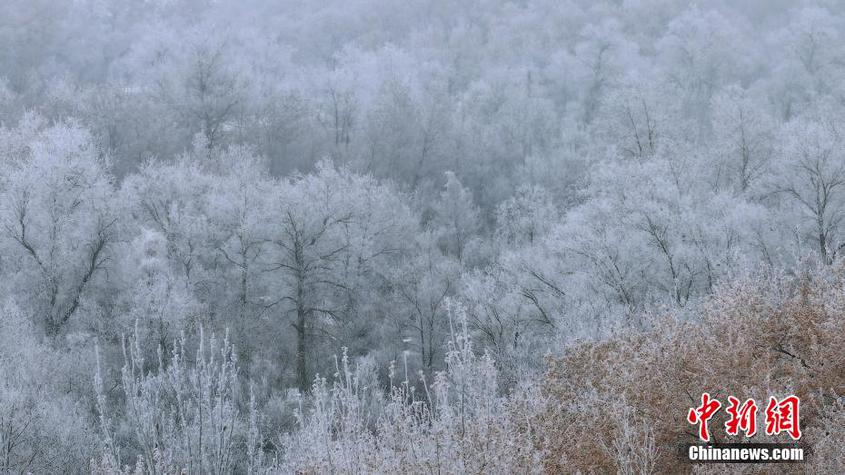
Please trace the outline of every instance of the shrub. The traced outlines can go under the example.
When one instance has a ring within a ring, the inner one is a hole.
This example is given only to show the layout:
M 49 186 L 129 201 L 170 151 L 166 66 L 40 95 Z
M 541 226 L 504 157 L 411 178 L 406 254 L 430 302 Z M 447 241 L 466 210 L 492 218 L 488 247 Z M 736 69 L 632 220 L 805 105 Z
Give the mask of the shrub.
M 473 353 L 464 318 L 461 329 L 453 334 L 446 357 L 446 370 L 437 374 L 430 386 L 420 373 L 422 395 L 411 385 L 406 370 L 404 380 L 397 383 L 395 367 L 391 365 L 389 394 L 385 397 L 376 388 L 371 366 L 351 367 L 346 354 L 339 362 L 334 382 L 330 387 L 325 379 L 317 378 L 313 386 L 313 407 L 299 412 L 299 428 L 280 439 L 280 457 L 272 470 L 281 473 L 523 473 L 539 471 L 541 457 L 537 450 L 536 415 L 542 405 L 538 391 L 530 384 L 507 397 L 498 394 L 496 369 L 489 355 L 477 356 Z
M 187 351 L 188 341 L 184 334 L 174 347 L 167 363 L 160 349 L 155 371 L 148 369 L 143 355 L 136 325 L 135 337 L 123 344 L 125 362 L 121 372 L 121 386 L 124 396 L 122 412 L 132 430 L 133 440 L 139 451 L 134 471 L 146 473 L 231 473 L 236 466 L 239 454 L 246 452 L 249 460 L 242 461 L 250 471 L 259 463 L 260 454 L 255 449 L 259 439 L 254 398 L 249 399 L 250 418 L 243 417 L 238 406 L 240 391 L 237 362 L 233 345 L 229 345 L 228 334 L 220 345 L 214 335 L 206 340 L 201 327 L 194 363 L 190 365 Z M 94 471 L 109 473 L 121 467 L 121 455 L 115 443 L 98 363 L 95 385 L 105 454 L 102 460 L 94 464 Z M 127 472 L 131 472 L 130 467 L 122 467 Z
M 802 400 L 801 423 L 804 433 L 803 442 L 828 455 L 812 457 L 806 466 L 778 466 L 776 471 L 814 469 L 835 474 L 830 460 L 842 460 L 841 450 L 830 443 L 840 431 L 835 421 L 842 421 L 842 401 L 845 384 L 845 348 L 842 343 L 845 332 L 845 277 L 841 268 L 834 271 L 818 271 L 799 276 L 769 275 L 741 279 L 720 288 L 701 309 L 699 317 L 688 321 L 670 314 L 655 318 L 649 330 L 624 333 L 604 341 L 582 343 L 569 349 L 563 357 L 551 359 L 543 391 L 552 401 L 545 416 L 544 461 L 546 471 L 617 472 L 688 472 L 693 468 L 677 455 L 679 444 L 697 442 L 696 429 L 685 420 L 688 409 L 696 406 L 703 391 L 726 403 L 727 395 L 765 401 L 771 396 L 798 395 Z M 741 441 L 737 438 L 726 439 L 724 431 L 725 411 L 721 411 L 709 422 L 714 442 Z M 753 441 L 785 441 L 758 431 Z M 758 414 L 757 428 L 764 427 L 762 407 Z M 754 470 L 774 470 L 760 464 Z M 630 453 L 616 448 L 624 445 Z M 632 430 L 641 434 L 632 439 Z

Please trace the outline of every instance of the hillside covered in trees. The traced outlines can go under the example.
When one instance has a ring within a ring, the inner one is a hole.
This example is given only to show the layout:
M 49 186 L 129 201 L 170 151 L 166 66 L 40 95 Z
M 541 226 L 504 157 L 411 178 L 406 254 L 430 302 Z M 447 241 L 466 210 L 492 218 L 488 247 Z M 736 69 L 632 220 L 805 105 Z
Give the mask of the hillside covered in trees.
M 5 473 L 571 473 L 674 473 L 706 470 L 749 472 L 748 466 L 690 466 L 676 457 L 676 446 L 697 441 L 685 414 L 703 391 L 764 399 L 793 393 L 802 397 L 805 438 L 815 454 L 807 463 L 779 467 L 798 472 L 844 472 L 845 397 L 845 10 L 837 0 L 512 0 L 1 0 L 0 5 L 0 472 Z

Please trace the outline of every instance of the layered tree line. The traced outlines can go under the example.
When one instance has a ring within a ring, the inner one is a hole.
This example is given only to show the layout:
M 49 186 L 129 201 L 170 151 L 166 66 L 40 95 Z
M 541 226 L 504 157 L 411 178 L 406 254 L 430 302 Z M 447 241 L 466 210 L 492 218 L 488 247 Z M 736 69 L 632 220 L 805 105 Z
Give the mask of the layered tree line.
M 694 347 L 708 341 L 721 321 L 713 308 L 763 326 L 762 344 L 792 364 L 821 377 L 795 376 L 818 402 L 817 427 L 842 421 L 842 371 L 828 375 L 835 342 L 807 335 L 842 335 L 840 264 L 845 244 L 845 14 L 837 1 L 533 0 L 529 1 L 387 0 L 5 0 L 0 12 L 0 472 L 138 471 L 151 473 L 468 471 L 561 470 L 640 472 L 676 469 L 658 449 L 686 439 L 649 433 L 645 401 L 630 392 L 638 380 L 588 374 L 590 365 L 630 377 L 667 365 L 684 333 Z M 567 429 L 583 452 L 539 434 L 550 420 Z M 686 390 L 654 384 L 665 407 L 688 403 Z M 758 321 L 765 305 L 787 314 L 788 326 Z M 603 409 L 626 424 L 591 431 Z M 743 314 L 743 304 L 744 291 L 761 303 Z M 787 339 L 814 341 L 793 349 Z

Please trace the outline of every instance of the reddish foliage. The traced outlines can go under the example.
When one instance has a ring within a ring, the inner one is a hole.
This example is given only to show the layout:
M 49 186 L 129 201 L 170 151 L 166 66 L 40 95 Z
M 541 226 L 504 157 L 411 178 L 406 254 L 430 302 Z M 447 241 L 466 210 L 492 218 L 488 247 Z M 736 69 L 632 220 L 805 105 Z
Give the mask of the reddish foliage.
M 632 331 L 605 341 L 584 343 L 571 348 L 564 356 L 550 361 L 544 390 L 552 399 L 546 417 L 545 462 L 548 472 L 609 472 L 638 470 L 615 457 L 609 447 L 618 442 L 621 424 L 649 427 L 657 448 L 655 471 L 662 473 L 690 472 L 694 468 L 677 455 L 679 444 L 698 442 L 697 429 L 686 421 L 689 409 L 698 405 L 701 393 L 709 392 L 713 398 L 728 402 L 728 396 L 767 402 L 771 395 L 780 398 L 793 394 L 801 398 L 802 443 L 810 445 L 818 455 L 805 464 L 776 466 L 777 471 L 841 471 L 842 449 L 835 445 L 836 421 L 842 419 L 842 401 L 845 389 L 845 273 L 841 270 L 821 271 L 799 277 L 774 277 L 745 279 L 719 289 L 691 322 L 669 314 L 660 318 L 647 330 Z M 728 436 L 723 427 L 729 415 L 722 409 L 709 421 L 712 442 L 741 442 L 743 435 Z M 790 441 L 787 433 L 768 437 L 760 430 L 751 441 Z M 628 407 L 631 417 L 620 417 L 620 407 Z M 759 464 L 752 469 L 768 472 L 774 468 Z M 636 452 L 643 441 L 634 440 L 631 449 Z M 761 427 L 763 414 L 759 411 L 757 424 Z

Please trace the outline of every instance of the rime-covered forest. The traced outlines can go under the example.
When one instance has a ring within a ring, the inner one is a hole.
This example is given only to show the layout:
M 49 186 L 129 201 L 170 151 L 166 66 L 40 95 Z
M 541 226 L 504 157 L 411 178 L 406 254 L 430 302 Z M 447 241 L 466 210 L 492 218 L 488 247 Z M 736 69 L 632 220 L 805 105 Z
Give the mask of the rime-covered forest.
M 701 393 L 758 398 L 796 393 L 802 400 L 802 431 L 814 454 L 805 464 L 778 466 L 777 472 L 845 473 L 845 14 L 838 0 L 512 0 L 1 0 L 0 5 L 0 473 L 672 473 L 774 470 L 766 465 L 690 465 L 676 456 L 676 445 L 698 440 L 685 415 Z

